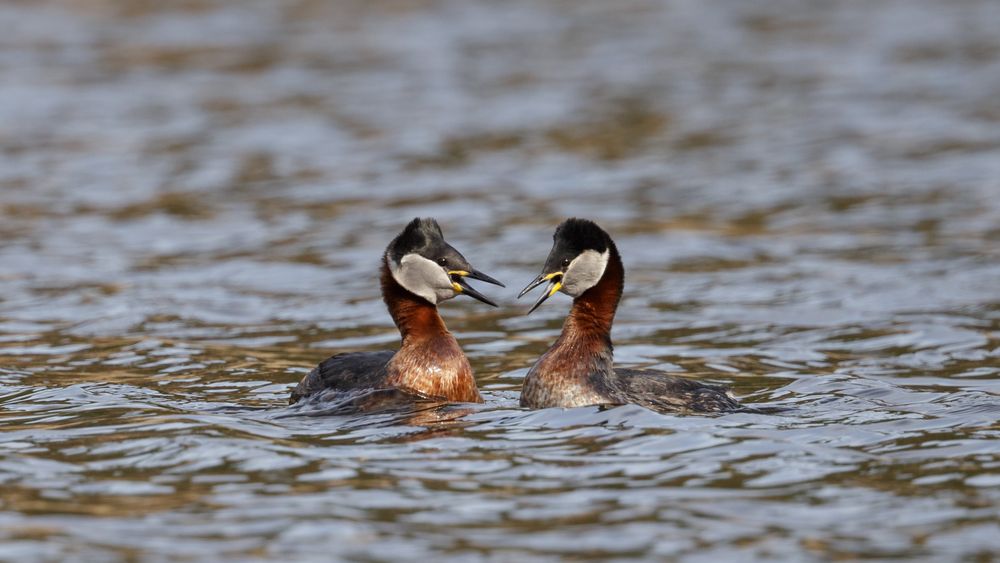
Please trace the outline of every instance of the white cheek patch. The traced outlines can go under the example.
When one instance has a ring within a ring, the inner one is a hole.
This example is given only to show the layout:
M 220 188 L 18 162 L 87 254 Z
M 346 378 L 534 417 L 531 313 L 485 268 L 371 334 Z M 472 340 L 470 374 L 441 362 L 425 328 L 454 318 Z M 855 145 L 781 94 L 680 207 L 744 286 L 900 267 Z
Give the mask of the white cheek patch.
M 412 253 L 404 256 L 397 265 L 393 260 L 388 259 L 390 270 L 393 277 L 402 287 L 434 304 L 451 298 L 456 295 L 450 278 L 441 266 L 434 262 L 417 254 Z
M 603 275 L 609 259 L 609 253 L 606 249 L 602 254 L 594 250 L 586 250 L 573 260 L 563 275 L 561 291 L 573 297 L 577 297 L 595 285 Z

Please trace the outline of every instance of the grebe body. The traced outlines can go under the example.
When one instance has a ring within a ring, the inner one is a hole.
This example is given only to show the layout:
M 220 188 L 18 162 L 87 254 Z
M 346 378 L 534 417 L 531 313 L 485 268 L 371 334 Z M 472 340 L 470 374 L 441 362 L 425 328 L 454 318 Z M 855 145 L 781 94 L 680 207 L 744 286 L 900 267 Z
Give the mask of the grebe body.
M 391 389 L 422 397 L 453 402 L 482 402 L 470 365 L 454 336 L 448 331 L 437 310 L 437 304 L 460 294 L 467 295 L 495 307 L 495 303 L 467 284 L 465 278 L 475 279 L 502 286 L 500 282 L 474 269 L 462 255 L 445 241 L 439 225 L 432 219 L 414 219 L 389 245 L 383 257 L 380 271 L 381 293 L 390 314 L 401 335 L 401 345 L 398 351 L 352 352 L 334 355 L 322 362 L 301 380 L 291 393 L 290 402 L 294 404 L 303 398 L 327 391 L 354 391 Z
M 613 321 L 623 291 L 624 268 L 618 251 L 610 236 L 592 221 L 573 218 L 562 223 L 554 232 L 554 243 L 541 273 L 521 293 L 519 297 L 545 282 L 549 284 L 529 313 L 558 291 L 574 297 L 573 305 L 558 339 L 531 368 L 525 378 L 520 399 L 521 406 L 533 408 L 636 404 L 661 412 L 716 412 L 736 409 L 740 405 L 723 387 L 705 384 L 657 370 L 616 368 L 613 363 L 613 347 L 610 334 Z

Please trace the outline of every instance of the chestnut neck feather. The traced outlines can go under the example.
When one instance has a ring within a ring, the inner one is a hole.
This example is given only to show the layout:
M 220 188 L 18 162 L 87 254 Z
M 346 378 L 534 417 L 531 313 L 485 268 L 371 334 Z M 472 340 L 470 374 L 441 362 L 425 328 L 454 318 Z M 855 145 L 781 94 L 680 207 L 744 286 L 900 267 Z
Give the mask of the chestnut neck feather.
M 608 264 L 598 283 L 575 299 L 571 310 L 564 324 L 562 335 L 570 339 L 579 340 L 592 340 L 606 344 L 610 350 L 611 344 L 610 333 L 615 314 L 623 292 L 624 278 L 624 269 L 618 252 L 614 245 L 610 243 Z
M 624 268 L 616 248 L 610 243 L 608 263 L 599 282 L 575 299 L 571 311 L 566 319 L 560 336 L 532 371 L 537 371 L 540 377 L 583 378 L 595 373 L 605 373 L 613 369 L 613 348 L 610 333 L 616 310 L 622 295 L 624 282 Z
M 424 339 L 436 336 L 450 335 L 435 306 L 430 303 L 425 299 L 406 290 L 394 279 L 387 265 L 383 262 L 381 269 L 381 288 L 383 299 L 394 322 L 401 334 L 405 345 L 408 340 L 419 339 Z
M 388 366 L 388 384 L 427 396 L 441 398 L 451 401 L 482 402 L 468 361 L 454 337 L 447 329 L 435 305 L 403 288 L 393 277 L 384 259 L 381 269 L 381 288 L 384 301 L 402 337 L 401 349 L 394 355 Z

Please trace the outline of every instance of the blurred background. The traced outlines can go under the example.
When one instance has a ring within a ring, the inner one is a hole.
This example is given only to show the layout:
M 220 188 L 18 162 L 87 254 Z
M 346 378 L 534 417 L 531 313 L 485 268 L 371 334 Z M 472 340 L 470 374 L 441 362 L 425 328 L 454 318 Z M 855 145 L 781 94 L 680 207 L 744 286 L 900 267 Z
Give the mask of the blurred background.
M 0 558 L 104 560 L 453 557 L 467 560 L 629 558 L 822 560 L 863 557 L 988 560 L 1000 547 L 1000 438 L 997 434 L 1000 308 L 1000 4 L 989 0 L 827 1 L 391 1 L 73 0 L 0 4 L 0 433 Z M 488 405 L 371 417 L 281 417 L 291 384 L 334 351 L 393 347 L 399 338 L 378 296 L 376 273 L 384 245 L 414 216 L 436 216 L 451 244 L 508 288 L 484 287 L 500 309 L 460 298 L 443 305 L 442 314 L 473 362 Z M 628 284 L 614 333 L 618 363 L 667 369 L 731 386 L 748 403 L 781 406 L 782 414 L 668 418 L 632 407 L 525 412 L 515 408 L 522 375 L 558 333 L 570 301 L 559 295 L 529 317 L 514 296 L 541 268 L 554 226 L 569 215 L 595 219 L 613 235 L 624 257 Z

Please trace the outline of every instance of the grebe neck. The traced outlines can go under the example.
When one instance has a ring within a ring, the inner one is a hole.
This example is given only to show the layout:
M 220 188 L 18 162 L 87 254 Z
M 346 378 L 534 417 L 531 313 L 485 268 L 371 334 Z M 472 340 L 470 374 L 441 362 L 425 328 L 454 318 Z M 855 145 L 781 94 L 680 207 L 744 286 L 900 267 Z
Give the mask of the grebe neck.
M 522 406 L 537 407 L 559 406 L 568 407 L 607 403 L 614 376 L 613 349 L 610 333 L 617 306 L 622 294 L 624 271 L 618 251 L 609 243 L 609 259 L 601 278 L 595 285 L 576 298 L 558 339 L 527 373 L 522 389 L 521 402 Z
M 426 300 L 406 290 L 394 279 L 384 259 L 381 269 L 381 289 L 384 302 L 394 322 L 401 334 L 404 346 L 410 341 L 443 336 L 451 336 L 438 312 L 437 307 Z
M 380 271 L 383 299 L 402 337 L 401 347 L 389 362 L 386 384 L 425 396 L 460 402 L 482 402 L 473 375 L 471 367 L 454 336 L 448 331 L 435 305 L 403 288 L 393 277 L 385 260 Z
M 622 295 L 624 283 L 624 268 L 619 254 L 613 243 L 609 241 L 609 259 L 604 272 L 598 283 L 573 300 L 573 305 L 563 327 L 563 337 L 570 337 L 576 339 L 591 339 L 605 342 L 610 351 L 611 345 L 610 333 L 617 307 Z
M 537 377 L 547 380 L 560 380 L 564 384 L 581 384 L 593 374 L 608 374 L 613 372 L 613 348 L 610 332 L 617 306 L 622 294 L 624 271 L 620 257 L 612 243 L 608 263 L 599 282 L 575 299 L 570 313 L 565 321 L 560 336 L 534 366 L 528 376 L 533 380 L 532 374 L 537 373 Z

